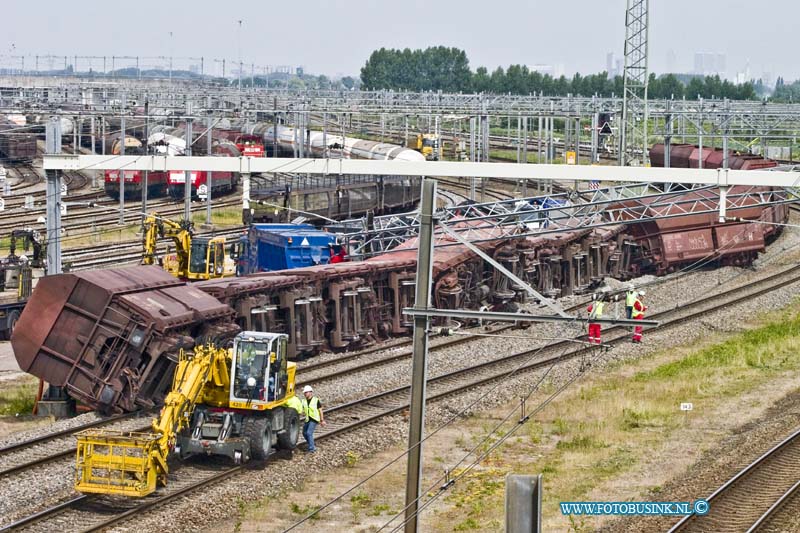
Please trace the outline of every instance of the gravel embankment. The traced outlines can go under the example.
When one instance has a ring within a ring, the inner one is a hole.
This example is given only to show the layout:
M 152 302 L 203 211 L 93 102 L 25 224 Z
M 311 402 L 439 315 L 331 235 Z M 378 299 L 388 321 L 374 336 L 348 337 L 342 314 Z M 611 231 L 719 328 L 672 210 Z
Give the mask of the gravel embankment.
M 321 444 L 319 453 L 310 457 L 298 452 L 294 458 L 279 457 L 270 461 L 264 469 L 253 469 L 217 485 L 177 499 L 165 507 L 139 517 L 136 521 L 117 527 L 115 531 L 160 532 L 169 524 L 169 531 L 196 531 L 231 516 L 238 501 L 251 502 L 267 496 L 285 495 L 295 489 L 305 476 L 313 472 L 332 471 L 345 463 L 347 451 L 364 456 L 403 442 L 407 431 L 407 421 L 401 417 L 393 417 L 381 423 Z M 722 290 L 745 284 L 754 277 L 782 268 L 796 258 L 800 241 L 800 231 L 790 230 L 760 259 L 756 271 L 728 267 L 713 271 L 699 272 L 648 286 L 646 302 L 652 312 L 666 310 L 701 297 L 714 290 Z M 740 317 L 784 306 L 794 299 L 800 290 L 796 284 L 706 317 L 698 322 L 646 334 L 643 345 L 624 344 L 615 347 L 593 364 L 592 371 L 598 371 L 611 362 L 641 357 L 667 346 L 688 343 L 704 336 L 710 331 L 734 331 L 740 328 Z M 581 332 L 580 325 L 542 324 L 528 330 L 507 332 L 524 338 L 480 338 L 470 343 L 430 353 L 428 377 L 494 359 L 501 355 L 544 345 L 554 338 L 571 337 Z M 326 405 L 330 406 L 388 388 L 408 384 L 410 361 L 405 361 L 345 377 L 333 383 L 321 383 L 315 389 Z M 529 390 L 542 373 L 538 372 L 509 378 L 500 385 L 482 387 L 442 403 L 432 405 L 428 410 L 427 427 L 433 428 L 477 400 L 481 410 L 503 404 Z M 35 490 L 19 495 L 20 486 L 0 487 L 0 501 L 20 500 L 19 507 L 71 483 L 72 473 L 70 464 L 44 467 L 24 484 L 44 487 L 40 493 Z M 551 370 L 547 379 L 557 385 L 572 377 L 579 367 L 581 361 L 565 362 Z M 638 285 L 653 279 L 634 280 Z M 610 281 L 611 288 L 620 287 L 619 283 Z M 301 369 L 297 379 L 304 381 Z
M 71 453 L 65 457 L 0 478 L 0 525 L 16 520 L 76 494 L 73 488 L 75 465 L 75 455 Z M 0 460 L 0 469 L 32 461 L 38 458 L 75 447 L 75 437 L 65 436 L 52 441 L 36 445 L 28 449 L 13 452 Z M 6 439 L 5 445 L 44 435 L 65 429 L 69 429 L 98 420 L 100 416 L 92 412 L 71 419 L 58 421 L 49 427 L 16 435 L 14 440 Z M 152 417 L 148 416 L 116 422 L 102 428 L 126 431 L 140 429 L 148 424 Z

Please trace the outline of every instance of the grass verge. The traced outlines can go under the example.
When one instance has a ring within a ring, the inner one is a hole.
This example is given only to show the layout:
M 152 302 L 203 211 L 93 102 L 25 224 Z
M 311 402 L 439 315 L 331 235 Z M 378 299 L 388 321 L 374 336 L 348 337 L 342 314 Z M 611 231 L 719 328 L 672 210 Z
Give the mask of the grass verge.
M 504 495 L 503 480 L 507 473 L 544 473 L 543 511 L 547 530 L 572 531 L 589 530 L 599 524 L 591 519 L 574 520 L 560 515 L 558 502 L 602 499 L 606 495 L 646 498 L 624 481 L 644 469 L 649 460 L 663 450 L 666 443 L 684 438 L 687 431 L 706 432 L 706 439 L 714 439 L 712 426 L 720 411 L 738 414 L 735 407 L 777 378 L 794 375 L 800 366 L 800 306 L 796 303 L 780 313 L 771 313 L 749 322 L 751 329 L 727 338 L 708 338 L 701 344 L 671 347 L 635 361 L 615 365 L 601 374 L 588 375 L 577 385 L 567 391 L 466 477 L 466 481 L 452 488 L 445 499 L 446 503 L 430 520 L 434 531 L 493 531 L 503 524 Z M 473 436 L 461 445 L 467 450 L 487 433 L 485 423 L 481 426 L 477 417 L 466 422 Z M 680 410 L 681 402 L 693 402 L 693 411 L 689 413 Z M 661 488 L 653 482 L 645 489 L 654 495 Z M 685 466 L 674 466 L 674 474 L 679 474 Z

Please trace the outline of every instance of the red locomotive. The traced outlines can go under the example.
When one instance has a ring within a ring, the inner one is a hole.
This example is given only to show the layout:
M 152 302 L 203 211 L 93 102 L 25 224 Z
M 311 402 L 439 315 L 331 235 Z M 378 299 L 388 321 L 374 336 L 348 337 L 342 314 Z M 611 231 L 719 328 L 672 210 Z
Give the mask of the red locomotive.
M 238 179 L 237 173 L 227 171 L 222 172 L 192 171 L 188 173 L 190 177 L 192 197 L 205 197 L 210 185 L 212 196 L 233 192 L 236 188 Z M 170 171 L 167 181 L 168 194 L 175 198 L 183 198 L 185 193 L 186 173 L 182 171 Z M 212 151 L 213 155 L 224 157 L 239 157 L 241 153 L 233 142 L 223 140 L 214 144 Z
M 234 143 L 243 156 L 248 157 L 265 157 L 265 150 L 261 135 L 243 135 L 235 136 Z
M 136 171 L 123 171 L 124 175 L 124 191 L 126 199 L 137 199 L 141 198 L 144 185 L 144 171 L 134 170 Z M 165 196 L 167 191 L 167 174 L 164 172 L 149 172 L 147 178 L 147 195 L 152 198 Z M 104 188 L 107 195 L 114 199 L 118 199 L 120 194 L 120 181 L 119 177 L 120 171 L 113 170 L 105 171 L 105 177 Z

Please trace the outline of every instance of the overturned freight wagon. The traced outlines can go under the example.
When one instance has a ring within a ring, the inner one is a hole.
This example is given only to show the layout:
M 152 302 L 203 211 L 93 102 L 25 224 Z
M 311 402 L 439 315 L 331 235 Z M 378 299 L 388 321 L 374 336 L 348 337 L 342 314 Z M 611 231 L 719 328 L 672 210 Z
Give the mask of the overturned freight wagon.
M 231 337 L 237 332 L 231 309 L 205 293 L 176 279 L 158 267 L 132 267 L 64 274 L 42 278 L 20 318 L 12 338 L 14 352 L 21 369 L 55 386 L 64 387 L 72 397 L 90 406 L 109 412 L 128 411 L 160 404 L 172 383 L 172 373 L 179 348 L 192 348 L 197 339 Z
M 11 341 L 22 369 L 55 385 L 65 387 L 70 395 L 88 405 L 106 411 L 127 411 L 159 404 L 168 390 L 179 351 L 210 339 L 221 345 L 242 329 L 288 335 L 287 354 L 292 358 L 310 356 L 324 350 L 351 350 L 391 337 L 410 333 L 411 323 L 402 310 L 413 303 L 417 265 L 416 239 L 412 238 L 393 250 L 361 262 L 336 263 L 212 280 L 187 285 L 156 267 L 135 267 L 65 274 L 42 279 L 21 316 Z M 636 222 L 598 220 L 601 226 L 590 227 L 568 226 L 536 235 L 519 226 L 513 230 L 484 227 L 477 222 L 450 220 L 451 229 L 468 232 L 469 239 L 496 261 L 543 294 L 554 298 L 589 291 L 606 277 L 622 279 L 648 272 L 663 274 L 697 261 L 739 265 L 751 260 L 777 232 L 778 226 L 733 222 L 718 224 L 714 190 L 686 193 L 680 214 L 676 203 L 640 202 L 631 205 L 630 215 L 642 210 Z M 528 293 L 500 273 L 489 263 L 448 235 L 436 233 L 432 296 L 435 307 L 446 309 L 491 309 L 515 311 Z M 754 190 L 774 205 L 766 206 L 749 195 L 731 215 L 777 223 L 786 219 L 787 209 L 770 189 Z M 741 189 L 731 187 L 729 198 L 734 201 Z

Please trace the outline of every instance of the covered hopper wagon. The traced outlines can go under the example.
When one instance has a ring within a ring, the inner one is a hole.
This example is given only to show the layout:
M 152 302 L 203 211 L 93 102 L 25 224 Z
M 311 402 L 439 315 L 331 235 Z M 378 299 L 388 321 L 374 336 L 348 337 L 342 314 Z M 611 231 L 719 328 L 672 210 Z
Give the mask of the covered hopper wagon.
M 242 330 L 286 334 L 289 358 L 309 357 L 325 350 L 349 350 L 410 332 L 410 321 L 401 311 L 413 303 L 417 261 L 413 239 L 390 252 L 365 261 L 328 264 L 185 284 L 156 267 L 136 267 L 62 274 L 41 279 L 20 319 L 11 340 L 20 368 L 56 386 L 65 387 L 70 395 L 87 405 L 110 413 L 158 405 L 169 388 L 178 350 L 211 340 L 221 346 Z M 607 276 L 625 280 L 645 273 L 664 274 L 691 264 L 747 264 L 778 234 L 779 226 L 737 222 L 718 223 L 716 213 L 697 212 L 714 208 L 719 191 L 705 190 L 687 193 L 668 202 L 654 199 L 632 204 L 629 212 L 642 209 L 637 222 L 616 219 L 598 227 L 566 227 L 538 235 L 499 235 L 495 229 L 472 228 L 471 235 L 479 247 L 540 292 L 551 298 L 590 291 Z M 461 244 L 440 234 L 434 260 L 432 299 L 438 308 L 516 310 L 528 295 L 485 261 Z M 769 222 L 785 222 L 787 213 L 785 193 L 764 188 L 747 191 L 732 186 L 728 193 L 731 203 L 744 192 L 751 193 L 729 215 Z M 464 228 L 469 222 L 451 222 L 453 228 Z M 757 205 L 759 196 L 769 206 Z

